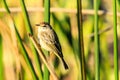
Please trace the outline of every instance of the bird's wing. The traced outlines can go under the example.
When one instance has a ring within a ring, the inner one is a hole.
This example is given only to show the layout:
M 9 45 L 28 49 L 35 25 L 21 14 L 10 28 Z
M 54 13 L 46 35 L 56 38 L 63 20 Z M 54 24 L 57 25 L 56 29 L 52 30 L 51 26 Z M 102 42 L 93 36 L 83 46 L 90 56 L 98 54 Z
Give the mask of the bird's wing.
M 42 32 L 41 36 L 41 40 L 42 39 L 47 43 L 45 44 L 49 44 L 47 45 L 52 48 L 56 54 L 57 53 L 58 53 L 57 56 L 59 55 L 59 56 L 63 57 L 61 46 L 58 39 L 57 34 L 52 30 L 50 31 L 48 32 L 50 33 Z
M 55 40 L 54 35 L 52 35 L 50 31 L 46 32 L 43 31 L 40 35 L 40 39 L 44 40 L 47 44 L 55 44 Z

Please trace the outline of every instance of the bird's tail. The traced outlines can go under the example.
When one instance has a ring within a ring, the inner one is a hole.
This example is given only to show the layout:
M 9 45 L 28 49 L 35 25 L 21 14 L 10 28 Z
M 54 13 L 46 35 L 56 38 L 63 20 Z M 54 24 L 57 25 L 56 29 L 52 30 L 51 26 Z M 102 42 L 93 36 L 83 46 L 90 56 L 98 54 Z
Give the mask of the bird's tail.
M 69 68 L 67 64 L 63 58 L 62 57 L 62 62 L 63 64 L 65 69 L 67 70 Z

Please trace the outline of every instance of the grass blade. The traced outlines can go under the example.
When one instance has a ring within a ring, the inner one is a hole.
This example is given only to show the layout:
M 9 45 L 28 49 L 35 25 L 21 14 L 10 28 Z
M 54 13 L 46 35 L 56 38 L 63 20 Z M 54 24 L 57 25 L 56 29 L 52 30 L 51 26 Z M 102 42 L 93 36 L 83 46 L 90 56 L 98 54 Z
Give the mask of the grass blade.
M 28 68 L 29 68 L 34 80 L 37 80 L 37 77 L 32 64 L 25 49 L 23 45 L 22 41 L 17 29 L 15 23 L 14 26 L 15 30 L 18 43 L 19 46 L 21 50 L 22 54 L 23 55 L 26 62 L 28 66 Z M 3 3 L 5 8 L 7 12 L 11 17 L 13 19 L 11 15 L 11 13 L 7 5 L 6 0 L 3 0 Z M 14 20 L 13 21 L 14 23 Z
M 85 62 L 84 51 L 83 38 L 83 30 L 82 17 L 82 5 L 81 0 L 77 0 L 77 13 L 78 27 L 78 47 L 79 51 L 78 54 L 81 66 L 81 74 L 82 80 L 86 80 L 86 75 L 85 66 Z
M 20 0 L 22 10 L 24 17 L 25 22 L 26 24 L 26 28 L 28 33 L 33 34 L 32 29 L 30 22 L 30 21 L 27 11 L 24 1 L 25 0 Z M 39 58 L 39 56 L 36 51 L 31 41 L 30 42 L 31 46 L 33 53 L 33 54 L 35 58 L 34 57 L 35 60 L 37 69 L 39 73 L 38 74 L 40 80 L 44 79 L 42 77 L 42 72 L 40 63 Z
M 113 28 L 114 32 L 113 30 L 114 34 L 114 70 L 115 80 L 119 80 L 119 75 L 118 62 L 118 43 L 117 30 L 117 12 L 116 5 L 117 7 L 116 2 L 116 0 L 113 0 L 113 17 L 114 27 Z
M 98 32 L 99 34 L 98 27 L 98 13 L 99 1 L 98 0 L 94 0 L 94 7 L 95 11 L 94 20 L 95 21 L 94 24 L 94 28 L 95 36 L 94 34 L 95 44 L 95 80 L 100 80 L 100 67 L 99 63 L 100 65 L 99 60 L 99 36 Z
M 3 71 L 3 48 L 2 45 L 3 47 L 2 42 L 2 36 L 0 34 L 0 80 L 4 80 Z
M 45 0 L 44 5 L 45 9 L 44 16 L 44 21 L 50 23 L 50 0 Z M 44 80 L 49 80 L 49 72 L 46 66 L 44 68 Z M 45 55 L 48 56 L 48 53 Z

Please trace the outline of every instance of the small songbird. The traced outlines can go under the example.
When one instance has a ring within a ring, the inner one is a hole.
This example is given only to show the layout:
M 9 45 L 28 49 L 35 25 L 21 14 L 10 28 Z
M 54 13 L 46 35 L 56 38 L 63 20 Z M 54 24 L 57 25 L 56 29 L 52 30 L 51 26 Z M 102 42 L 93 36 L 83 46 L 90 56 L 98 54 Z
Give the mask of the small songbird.
M 46 22 L 41 22 L 43 23 L 37 24 L 35 25 L 38 26 L 38 39 L 41 47 L 48 51 L 52 52 L 61 60 L 63 64 L 65 69 L 68 69 L 68 66 L 65 61 L 63 57 L 62 50 L 59 40 L 56 33 L 55 32 L 52 28 L 50 24 Z

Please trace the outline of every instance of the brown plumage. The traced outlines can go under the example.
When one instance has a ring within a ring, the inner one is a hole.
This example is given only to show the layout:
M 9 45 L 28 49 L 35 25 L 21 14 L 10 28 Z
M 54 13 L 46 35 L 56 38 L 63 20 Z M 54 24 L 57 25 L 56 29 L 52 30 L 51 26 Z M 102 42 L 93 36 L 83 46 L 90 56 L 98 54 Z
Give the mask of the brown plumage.
M 63 57 L 62 50 L 59 40 L 56 33 L 55 32 L 52 28 L 51 25 L 47 24 L 49 23 L 43 22 L 39 24 L 36 24 L 37 27 L 38 25 L 38 36 L 39 42 L 42 48 L 43 48 L 51 52 L 55 53 L 56 56 L 61 60 L 63 64 L 65 69 L 68 69 L 68 66 L 65 61 Z

